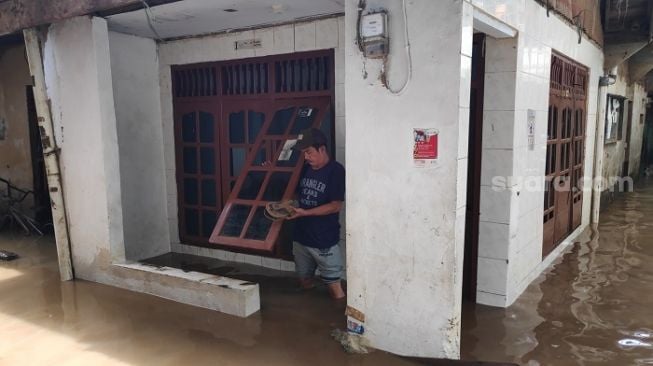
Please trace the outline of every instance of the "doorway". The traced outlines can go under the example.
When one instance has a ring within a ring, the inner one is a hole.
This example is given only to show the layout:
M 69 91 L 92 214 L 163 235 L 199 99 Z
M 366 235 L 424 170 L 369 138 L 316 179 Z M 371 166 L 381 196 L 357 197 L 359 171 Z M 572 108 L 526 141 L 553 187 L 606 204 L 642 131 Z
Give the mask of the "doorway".
M 627 117 L 627 123 L 624 150 L 624 161 L 622 167 L 622 177 L 629 177 L 630 163 L 629 165 L 630 152 L 631 138 L 633 118 L 633 101 L 626 101 L 627 105 L 626 109 L 628 114 Z M 627 191 L 632 187 L 624 187 Z M 623 181 L 626 182 L 627 185 L 627 181 Z
M 485 69 L 485 34 L 479 33 L 474 34 L 473 43 L 471 77 L 468 160 L 467 201 L 465 231 L 465 244 L 463 270 L 463 299 L 472 302 L 476 302 L 478 246 L 480 210 L 481 176 L 482 144 L 484 87 Z
M 543 234 L 542 258 L 550 253 L 575 229 L 580 225 L 583 198 L 584 160 L 588 72 L 587 68 L 561 55 L 553 53 L 551 64 L 551 75 L 547 130 L 547 143 L 545 168 L 546 184 L 544 192 Z
M 26 95 L 30 143 L 30 150 L 32 167 L 34 204 L 35 209 L 34 218 L 41 226 L 41 228 L 47 228 L 52 222 L 52 216 L 44 158 L 42 150 L 41 139 L 39 131 L 37 114 L 32 85 L 26 85 Z
M 247 247 L 237 248 L 211 244 L 209 239 L 229 197 L 238 184 L 239 177 L 244 170 L 251 154 L 271 154 L 254 149 L 264 124 L 269 120 L 271 108 L 282 100 L 292 104 L 301 100 L 326 98 L 330 101 L 329 108 L 333 105 L 335 76 L 333 50 L 325 50 L 197 64 L 173 66 L 172 71 L 176 162 L 176 177 L 178 194 L 179 234 L 182 243 L 247 252 L 253 249 Z M 334 114 L 329 110 L 328 116 L 329 120 L 323 128 L 331 140 L 330 146 L 334 146 Z M 270 255 L 283 258 L 290 256 L 289 246 L 275 244 Z

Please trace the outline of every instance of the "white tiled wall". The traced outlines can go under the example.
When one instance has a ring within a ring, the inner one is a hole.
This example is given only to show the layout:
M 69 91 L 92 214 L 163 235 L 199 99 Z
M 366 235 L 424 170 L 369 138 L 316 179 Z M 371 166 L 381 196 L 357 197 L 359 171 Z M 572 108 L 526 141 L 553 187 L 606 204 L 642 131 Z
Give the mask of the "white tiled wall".
M 532 0 L 471 0 L 472 4 L 518 30 L 517 38 L 500 40 L 488 38 L 486 45 L 486 64 L 480 228 L 477 302 L 505 307 L 513 302 L 526 285 L 541 272 L 543 191 L 532 191 L 521 185 L 517 185 L 519 176 L 531 182 L 543 181 L 546 149 L 546 132 L 551 52 L 555 50 L 590 68 L 587 131 L 585 162 L 586 175 L 592 172 L 596 115 L 596 95 L 599 76 L 602 72 L 603 57 L 601 51 L 585 37 L 579 45 L 576 31 L 556 16 L 547 17 L 545 9 Z M 536 112 L 535 144 L 532 150 L 528 148 L 527 117 L 529 109 Z M 508 189 L 502 191 L 492 184 L 492 177 L 506 175 L 518 178 L 506 185 Z M 590 191 L 587 187 L 583 211 L 583 226 L 589 222 Z
M 491 305 L 501 305 L 502 296 L 506 294 L 507 273 L 510 233 L 510 216 L 514 183 L 507 179 L 513 175 L 513 151 L 517 57 L 517 39 L 495 39 L 488 36 L 486 40 L 486 66 L 485 73 L 481 175 L 481 194 L 479 223 L 477 301 Z M 502 181 L 497 181 L 494 177 L 502 177 Z
M 170 65 L 175 65 L 226 60 L 325 49 L 334 49 L 335 65 L 335 125 L 336 145 L 333 153 L 337 161 L 345 165 L 345 133 L 344 62 L 344 17 L 331 17 L 317 20 L 231 33 L 178 40 L 159 44 L 161 91 L 162 125 L 164 136 L 164 152 L 166 164 L 166 182 L 168 201 L 168 219 L 173 251 L 259 265 L 275 269 L 294 270 L 294 264 L 290 262 L 257 256 L 238 254 L 220 250 L 190 246 L 179 243 L 177 203 L 177 192 L 175 176 L 175 157 Z M 253 38 L 260 39 L 262 43 L 261 48 L 240 50 L 234 48 L 234 41 Z M 342 228 L 341 232 L 342 240 L 344 246 L 345 220 L 344 209 L 341 215 Z

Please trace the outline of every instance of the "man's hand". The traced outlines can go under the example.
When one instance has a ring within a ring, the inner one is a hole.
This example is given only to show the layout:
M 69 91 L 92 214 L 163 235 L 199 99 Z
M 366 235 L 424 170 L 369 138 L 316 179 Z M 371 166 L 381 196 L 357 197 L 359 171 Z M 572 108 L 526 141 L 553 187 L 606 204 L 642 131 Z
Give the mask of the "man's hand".
M 294 208 L 294 213 L 287 218 L 289 220 L 290 220 L 305 216 L 308 216 L 308 212 L 306 209 L 298 208 Z
M 300 217 L 309 216 L 320 216 L 332 214 L 337 213 L 341 210 L 342 206 L 342 201 L 334 201 L 314 208 L 308 209 L 294 208 L 295 213 L 287 218 L 290 219 L 295 219 Z

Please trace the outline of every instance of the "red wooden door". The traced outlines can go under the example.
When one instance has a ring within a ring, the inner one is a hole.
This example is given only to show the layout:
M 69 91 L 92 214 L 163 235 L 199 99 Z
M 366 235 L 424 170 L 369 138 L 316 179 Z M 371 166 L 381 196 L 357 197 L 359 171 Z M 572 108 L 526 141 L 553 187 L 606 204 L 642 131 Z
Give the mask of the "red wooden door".
M 585 152 L 586 120 L 587 93 L 588 70 L 583 67 L 577 66 L 575 74 L 574 89 L 573 98 L 574 96 L 574 116 L 572 161 L 573 166 L 572 175 L 572 230 L 580 226 L 581 220 L 583 197 L 584 164 Z
M 220 139 L 218 109 L 216 105 L 204 102 L 178 104 L 175 111 L 176 159 L 176 173 L 180 227 L 184 238 L 192 240 L 199 240 L 210 233 L 218 214 L 222 210 L 220 166 L 220 152 L 217 148 Z
M 570 101 L 566 100 L 561 104 L 564 106 L 558 126 L 558 134 L 556 142 L 556 147 L 558 151 L 558 165 L 555 180 L 555 216 L 554 242 L 556 243 L 562 240 L 570 231 L 571 197 L 571 168 L 570 164 L 571 160 L 571 122 L 573 110 Z
M 307 52 L 186 65 L 176 65 L 171 68 L 175 122 L 175 138 L 179 223 L 179 235 L 182 243 L 207 246 L 214 226 L 252 151 L 267 114 L 277 101 L 318 97 L 334 100 L 334 72 L 333 49 Z M 211 115 L 215 135 L 212 142 L 208 142 L 204 131 L 200 142 L 200 127 L 208 124 L 207 115 Z M 334 140 L 333 117 L 330 113 L 328 123 L 324 125 L 326 135 Z M 274 253 L 278 256 L 287 256 L 288 248 L 284 247 Z M 271 146 L 263 146 L 267 158 L 272 155 Z M 213 170 L 208 167 L 212 152 Z M 263 159 L 262 153 L 257 150 L 257 159 Z M 222 108 L 228 108 L 229 112 L 224 112 Z M 215 191 L 215 197 L 208 193 Z
M 543 226 L 543 256 L 547 255 L 567 236 L 580 225 L 583 195 L 582 187 L 584 167 L 583 163 L 584 159 L 586 114 L 587 68 L 554 53 L 552 57 L 547 133 L 547 146 L 546 157 Z

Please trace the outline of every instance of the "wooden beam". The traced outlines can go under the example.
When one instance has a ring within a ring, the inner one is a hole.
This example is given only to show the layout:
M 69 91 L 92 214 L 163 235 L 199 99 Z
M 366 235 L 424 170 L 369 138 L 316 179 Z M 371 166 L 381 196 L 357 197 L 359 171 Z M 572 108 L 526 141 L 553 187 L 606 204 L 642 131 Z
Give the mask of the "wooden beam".
M 54 130 L 50 111 L 45 86 L 45 79 L 38 34 L 36 30 L 32 28 L 24 31 L 25 45 L 30 72 L 33 76 L 34 84 L 33 89 L 38 122 L 50 197 L 60 273 L 60 277 L 63 282 L 74 278 L 71 257 L 69 236 L 58 159 L 59 150 L 56 145 L 56 141 L 54 137 Z
M 24 42 L 22 33 L 16 33 L 7 35 L 3 36 L 0 36 L 0 47 L 7 45 L 10 45 L 23 44 Z
M 100 12 L 110 12 L 115 9 L 134 10 L 141 8 L 143 4 L 141 0 L 23 0 L 7 0 L 0 3 L 0 36 L 25 29 L 55 22 L 77 16 L 92 14 Z M 147 0 L 148 4 L 153 6 L 180 0 Z

